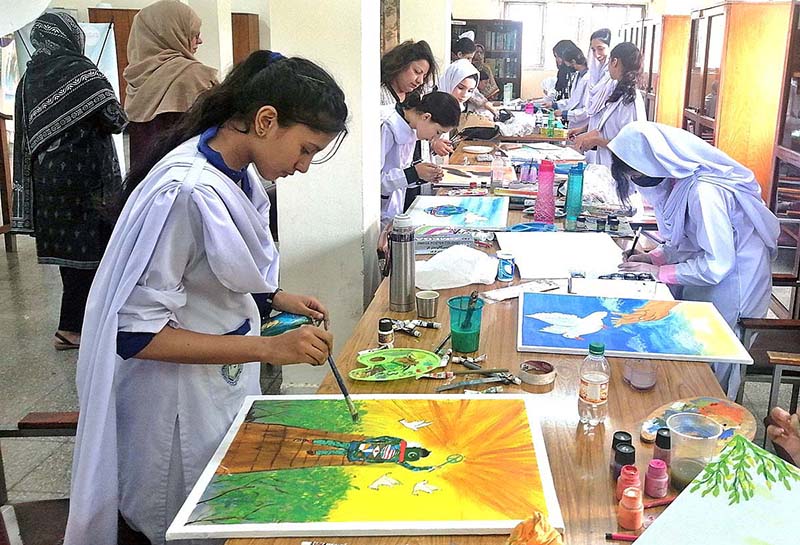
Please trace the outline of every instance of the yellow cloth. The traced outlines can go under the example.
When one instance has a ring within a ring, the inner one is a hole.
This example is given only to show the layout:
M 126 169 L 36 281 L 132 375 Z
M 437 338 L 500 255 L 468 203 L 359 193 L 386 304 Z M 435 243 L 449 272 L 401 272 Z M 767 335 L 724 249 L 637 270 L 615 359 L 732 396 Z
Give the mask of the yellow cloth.
M 176 0 L 161 0 L 142 9 L 134 18 L 127 47 L 128 63 L 123 75 L 127 83 L 125 110 L 131 122 L 146 122 L 163 112 L 186 112 L 200 94 L 217 83 L 217 71 L 196 60 L 191 49 L 192 38 L 200 34 L 201 20 L 192 8 Z
M 535 511 L 531 517 L 517 525 L 512 531 L 511 535 L 505 545 L 563 545 L 563 541 L 561 535 L 548 522 L 541 512 Z

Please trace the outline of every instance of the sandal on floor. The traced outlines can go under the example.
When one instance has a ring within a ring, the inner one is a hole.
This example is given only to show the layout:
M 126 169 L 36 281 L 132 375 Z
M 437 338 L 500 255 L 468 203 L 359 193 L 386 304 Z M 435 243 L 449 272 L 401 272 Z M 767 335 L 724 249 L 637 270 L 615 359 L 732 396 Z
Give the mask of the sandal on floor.
M 54 344 L 55 349 L 59 351 L 65 350 L 78 349 L 80 345 L 79 343 L 74 343 L 72 342 L 64 336 L 57 332 L 54 335 L 55 339 Z

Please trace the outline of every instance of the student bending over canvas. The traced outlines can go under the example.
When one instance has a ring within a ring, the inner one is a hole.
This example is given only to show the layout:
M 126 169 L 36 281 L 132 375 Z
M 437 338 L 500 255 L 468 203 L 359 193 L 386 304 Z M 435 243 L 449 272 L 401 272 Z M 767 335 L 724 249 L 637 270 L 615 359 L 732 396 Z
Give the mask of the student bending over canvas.
M 130 527 L 144 534 L 155 545 L 164 544 L 166 529 L 231 424 L 246 395 L 259 394 L 259 362 L 324 364 L 331 349 L 332 335 L 321 329 L 307 325 L 275 337 L 259 337 L 260 309 L 253 294 L 263 294 L 264 306 L 327 320 L 326 308 L 314 298 L 278 291 L 278 255 L 269 231 L 269 203 L 260 177 L 272 180 L 307 170 L 316 154 L 346 134 L 347 109 L 342 91 L 330 75 L 310 61 L 260 50 L 232 70 L 224 82 L 203 94 L 163 141 L 148 162 L 130 171 L 126 189 L 129 193 L 90 292 L 77 370 L 80 413 L 73 466 L 70 510 L 65 545 L 116 545 L 118 511 Z
M 618 194 L 623 201 L 629 194 L 629 184 L 635 184 L 646 200 L 653 205 L 660 233 L 667 242 L 652 251 L 633 255 L 619 267 L 626 272 L 647 272 L 673 287 L 678 299 L 712 302 L 732 329 L 736 330 L 739 317 L 762 318 L 766 315 L 771 295 L 771 261 L 777 255 L 778 221 L 762 201 L 760 189 L 752 172 L 716 148 L 684 130 L 650 122 L 634 122 L 624 127 L 608 145 L 612 155 L 612 174 L 618 185 Z M 714 372 L 730 399 L 735 397 L 741 381 L 740 365 L 713 363 Z

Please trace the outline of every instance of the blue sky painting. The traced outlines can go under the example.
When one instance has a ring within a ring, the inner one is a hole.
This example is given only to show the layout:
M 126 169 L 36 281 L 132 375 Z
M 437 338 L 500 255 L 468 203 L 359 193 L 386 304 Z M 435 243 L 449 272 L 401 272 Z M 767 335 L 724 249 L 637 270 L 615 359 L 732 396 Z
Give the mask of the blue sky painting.
M 607 353 L 645 358 L 742 363 L 752 363 L 751 358 L 711 303 L 678 301 L 658 301 L 551 294 L 524 293 L 520 303 L 518 349 L 522 351 L 586 354 L 591 341 L 605 343 Z
M 423 195 L 416 198 L 408 212 L 417 227 L 422 225 L 491 230 L 505 230 L 507 225 L 508 209 L 508 197 L 456 197 Z

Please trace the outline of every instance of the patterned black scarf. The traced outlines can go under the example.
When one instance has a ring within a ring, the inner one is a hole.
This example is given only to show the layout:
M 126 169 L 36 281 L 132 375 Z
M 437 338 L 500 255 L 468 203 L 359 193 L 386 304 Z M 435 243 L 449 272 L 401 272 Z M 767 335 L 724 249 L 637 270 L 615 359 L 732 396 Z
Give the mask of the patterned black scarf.
M 17 88 L 15 107 L 14 179 L 14 203 L 12 217 L 12 228 L 19 233 L 29 233 L 33 231 L 32 209 L 33 195 L 31 172 L 31 161 L 38 151 L 64 131 L 116 99 L 113 89 L 107 79 L 89 59 L 84 56 L 85 36 L 75 19 L 63 12 L 42 14 L 35 22 L 30 35 L 35 51 Z

